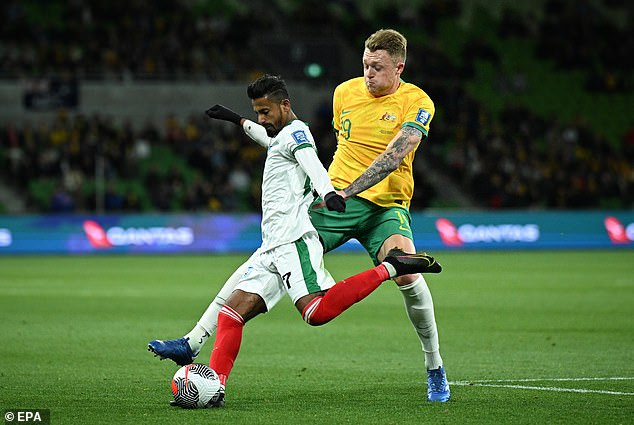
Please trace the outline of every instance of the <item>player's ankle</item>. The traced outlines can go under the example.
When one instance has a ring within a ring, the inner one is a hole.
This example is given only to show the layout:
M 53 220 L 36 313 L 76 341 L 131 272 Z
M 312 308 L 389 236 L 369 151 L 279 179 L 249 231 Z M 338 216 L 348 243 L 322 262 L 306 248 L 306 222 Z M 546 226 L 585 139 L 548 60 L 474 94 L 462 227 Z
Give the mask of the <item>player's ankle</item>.
M 385 267 L 388 273 L 390 278 L 393 278 L 397 276 L 397 271 L 395 267 L 391 264 L 387 262 L 382 262 L 381 264 Z

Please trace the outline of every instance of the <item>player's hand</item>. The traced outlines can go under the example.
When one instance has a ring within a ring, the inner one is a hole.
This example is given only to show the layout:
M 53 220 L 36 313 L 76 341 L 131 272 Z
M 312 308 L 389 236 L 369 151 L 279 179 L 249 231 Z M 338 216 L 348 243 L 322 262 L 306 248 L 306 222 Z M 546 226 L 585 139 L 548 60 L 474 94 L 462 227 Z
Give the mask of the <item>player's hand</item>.
M 210 108 L 205 111 L 206 115 L 211 118 L 223 120 L 235 123 L 235 124 L 240 126 L 241 116 L 236 113 L 228 108 L 227 108 L 222 105 L 217 104 Z
M 321 202 L 313 204 L 310 209 L 318 209 L 323 208 L 327 206 L 325 200 L 322 200 Z M 334 194 L 335 193 L 341 196 L 344 200 L 344 201 L 348 199 L 347 198 L 346 193 L 342 190 L 335 190 Z M 315 191 L 315 195 L 317 196 L 317 194 Z M 332 193 L 334 192 L 329 192 Z
M 334 191 L 325 194 L 324 200 L 326 207 L 331 211 L 335 211 L 341 213 L 345 212 L 346 206 L 345 199 L 341 195 Z

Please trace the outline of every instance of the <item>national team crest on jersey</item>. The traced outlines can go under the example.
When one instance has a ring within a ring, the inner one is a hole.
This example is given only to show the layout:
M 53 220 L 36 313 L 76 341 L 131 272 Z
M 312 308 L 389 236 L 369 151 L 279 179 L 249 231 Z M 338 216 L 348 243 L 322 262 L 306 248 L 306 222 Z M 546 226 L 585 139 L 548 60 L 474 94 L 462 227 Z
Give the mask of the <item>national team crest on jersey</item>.
M 299 130 L 294 132 L 293 131 L 292 136 L 293 138 L 297 144 L 309 143 L 309 141 L 304 131 L 303 130 Z
M 431 117 L 430 113 L 421 108 L 418 111 L 415 121 L 418 122 L 424 126 L 428 124 Z
M 387 112 L 385 112 L 381 118 L 380 120 L 385 121 L 395 121 L 397 117 L 395 116 L 397 115 Z

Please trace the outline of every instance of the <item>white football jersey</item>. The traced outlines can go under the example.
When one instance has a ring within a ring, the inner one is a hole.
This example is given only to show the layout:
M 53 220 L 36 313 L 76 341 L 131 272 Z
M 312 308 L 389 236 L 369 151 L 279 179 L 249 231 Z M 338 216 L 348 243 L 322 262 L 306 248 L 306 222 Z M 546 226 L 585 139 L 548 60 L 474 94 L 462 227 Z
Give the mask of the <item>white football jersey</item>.
M 294 120 L 287 125 L 274 137 L 269 139 L 267 155 L 264 168 L 262 187 L 262 237 L 263 241 L 261 250 L 268 250 L 286 243 L 292 243 L 308 232 L 315 230 L 309 218 L 308 209 L 314 199 L 310 179 L 295 157 L 297 151 L 303 149 L 311 149 L 316 152 L 315 142 L 307 125 L 299 120 Z M 334 190 L 323 168 L 323 178 L 330 189 L 325 190 Z M 319 167 L 323 167 L 315 154 L 315 159 Z

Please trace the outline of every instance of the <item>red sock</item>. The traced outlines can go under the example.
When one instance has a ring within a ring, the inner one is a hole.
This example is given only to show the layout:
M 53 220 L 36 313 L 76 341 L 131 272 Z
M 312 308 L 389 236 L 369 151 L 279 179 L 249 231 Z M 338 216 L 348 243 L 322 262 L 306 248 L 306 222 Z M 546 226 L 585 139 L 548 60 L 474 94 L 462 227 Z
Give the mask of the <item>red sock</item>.
M 305 321 L 311 325 L 318 326 L 326 323 L 333 319 L 354 304 L 360 301 L 366 297 L 377 288 L 384 281 L 390 278 L 388 271 L 382 264 L 376 267 L 343 280 L 339 282 L 329 289 L 323 297 L 318 297 L 312 300 L 303 310 L 302 315 Z
M 221 383 L 225 385 L 241 346 L 242 333 L 244 325 L 244 319 L 236 312 L 228 306 L 223 306 L 218 315 L 218 325 L 216 333 L 216 337 L 213 350 L 210 357 L 210 366 L 219 376 Z

